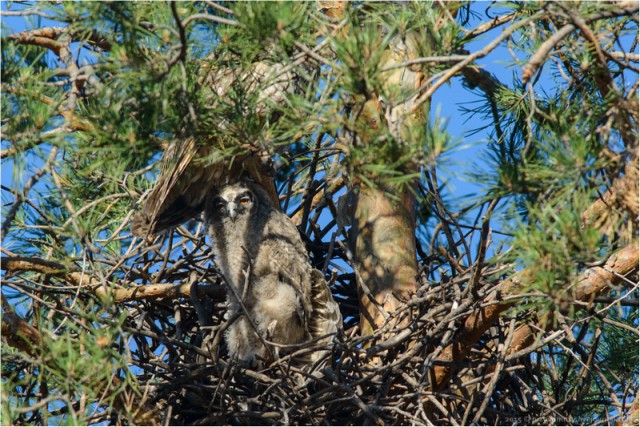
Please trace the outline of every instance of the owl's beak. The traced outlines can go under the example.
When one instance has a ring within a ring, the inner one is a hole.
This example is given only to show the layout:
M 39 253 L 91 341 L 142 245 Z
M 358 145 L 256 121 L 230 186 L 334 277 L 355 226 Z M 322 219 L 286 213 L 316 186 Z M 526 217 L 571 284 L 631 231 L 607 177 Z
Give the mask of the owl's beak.
M 234 205 L 230 205 L 228 210 L 228 214 L 232 221 L 235 221 L 237 214 L 236 206 Z

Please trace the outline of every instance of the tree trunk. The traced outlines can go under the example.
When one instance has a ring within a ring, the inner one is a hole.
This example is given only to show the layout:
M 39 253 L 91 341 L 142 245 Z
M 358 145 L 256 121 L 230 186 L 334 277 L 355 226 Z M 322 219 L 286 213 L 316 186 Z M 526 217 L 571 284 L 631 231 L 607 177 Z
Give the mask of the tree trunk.
M 379 188 L 374 189 L 361 185 L 356 190 L 355 218 L 353 232 L 353 244 L 358 281 L 360 308 L 360 327 L 362 336 L 369 335 L 384 325 L 388 317 L 406 301 L 417 288 L 417 269 L 415 235 L 415 195 L 407 189 L 401 190 L 394 188 Z
M 351 242 L 357 277 L 360 306 L 360 331 L 362 336 L 368 336 L 385 325 L 391 314 L 399 308 L 417 289 L 418 264 L 416 258 L 415 229 L 416 225 L 415 212 L 416 203 L 415 178 L 406 180 L 399 184 L 388 184 L 387 176 L 370 175 L 357 164 L 353 168 L 353 208 L 348 222 L 353 225 Z M 429 108 L 429 101 L 417 106 L 416 101 L 425 88 L 425 75 L 421 68 L 397 65 L 419 57 L 431 43 L 429 37 L 417 31 L 406 33 L 397 33 L 380 59 L 381 80 L 384 93 L 366 93 L 356 121 L 356 132 L 359 143 L 376 151 L 383 144 L 396 144 L 398 156 L 406 155 L 406 150 L 410 150 L 417 155 L 402 162 L 395 158 L 386 159 L 389 164 L 395 164 L 394 169 L 405 176 L 416 176 L 420 166 L 415 159 L 420 158 L 424 149 Z M 391 320 L 391 325 L 409 319 L 405 316 Z M 366 178 L 370 185 L 365 185 L 361 176 Z M 344 11 L 336 7 L 331 12 Z M 390 136 L 384 140 L 383 135 Z
M 353 224 L 355 265 L 357 270 L 360 307 L 360 327 L 362 336 L 370 335 L 385 325 L 390 314 L 397 310 L 417 289 L 418 269 L 415 238 L 416 219 L 415 212 L 416 204 L 415 179 L 401 184 L 385 184 L 384 177 L 370 177 L 376 188 L 358 182 L 353 190 L 355 197 Z M 409 66 L 391 68 L 397 65 L 420 56 L 419 52 L 431 43 L 428 37 L 416 31 L 405 34 L 398 34 L 390 43 L 388 48 L 382 56 L 380 67 L 390 69 L 381 73 L 385 94 L 389 99 L 386 106 L 381 99 L 369 99 L 364 105 L 359 120 L 365 131 L 359 135 L 363 144 L 398 144 L 401 154 L 405 149 L 416 150 L 420 156 L 426 141 L 426 128 L 429 111 L 429 102 L 425 102 L 421 108 L 416 108 L 416 100 L 422 92 L 425 75 L 421 69 L 413 69 Z M 420 170 L 417 162 L 410 160 L 399 167 L 404 175 L 414 175 Z M 408 312 L 390 322 L 404 324 L 408 319 Z M 379 135 L 391 134 L 393 141 L 378 142 Z

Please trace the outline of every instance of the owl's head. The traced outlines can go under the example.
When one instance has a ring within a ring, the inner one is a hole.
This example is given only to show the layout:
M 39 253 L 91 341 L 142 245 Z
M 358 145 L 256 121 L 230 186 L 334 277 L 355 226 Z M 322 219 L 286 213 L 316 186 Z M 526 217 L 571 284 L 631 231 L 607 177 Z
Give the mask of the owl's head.
M 256 195 L 247 183 L 238 183 L 222 187 L 210 195 L 205 211 L 208 218 L 221 220 L 227 218 L 235 222 L 237 218 L 245 216 L 251 212 L 256 204 Z

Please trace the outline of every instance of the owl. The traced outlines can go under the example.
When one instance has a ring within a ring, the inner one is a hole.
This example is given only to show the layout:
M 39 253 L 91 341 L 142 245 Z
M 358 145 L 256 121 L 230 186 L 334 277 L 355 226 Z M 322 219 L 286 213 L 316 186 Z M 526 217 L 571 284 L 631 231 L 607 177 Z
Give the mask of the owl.
M 161 164 L 161 174 L 154 188 L 144 202 L 141 210 L 135 214 L 131 226 L 134 235 L 145 238 L 181 224 L 201 212 L 207 196 L 213 187 L 247 176 L 262 183 L 274 201 L 278 199 L 270 175 L 272 155 L 286 149 L 287 144 L 274 144 L 267 141 L 248 143 L 221 141 L 215 137 L 201 138 L 180 137 L 166 146 Z M 219 108 L 221 101 L 226 105 L 234 103 L 227 94 L 239 83 L 247 93 L 254 92 L 258 95 L 254 113 L 262 122 L 278 120 L 278 109 L 273 105 L 288 105 L 289 96 L 297 90 L 294 72 L 281 63 L 274 63 L 266 60 L 253 62 L 246 70 L 218 66 L 227 61 L 213 54 L 201 61 L 198 82 L 211 108 Z M 231 125 L 221 116 L 216 126 L 225 130 Z
M 209 195 L 205 203 L 205 219 L 208 233 L 212 239 L 217 263 L 227 283 L 227 319 L 237 316 L 226 332 L 226 343 L 232 357 L 253 366 L 260 366 L 263 361 L 271 361 L 283 354 L 300 348 L 299 344 L 312 340 L 317 343 L 326 343 L 343 323 L 338 306 L 333 298 L 323 275 L 309 265 L 306 249 L 295 226 L 286 215 L 275 208 L 266 191 L 256 183 L 245 181 L 216 188 Z M 314 352 L 305 359 L 313 363 L 323 352 Z

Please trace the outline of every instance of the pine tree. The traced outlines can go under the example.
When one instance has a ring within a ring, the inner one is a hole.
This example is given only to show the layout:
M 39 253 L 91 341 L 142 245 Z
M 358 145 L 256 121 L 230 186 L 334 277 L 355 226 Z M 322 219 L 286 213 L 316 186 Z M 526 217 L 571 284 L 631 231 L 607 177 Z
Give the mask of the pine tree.
M 579 3 L 352 2 L 321 0 L 314 2 L 44 2 L 3 4 L 2 51 L 2 422 L 6 424 L 428 424 L 637 424 L 638 415 L 638 6 L 635 2 Z M 297 225 L 309 251 L 310 263 L 325 274 L 346 322 L 319 372 L 291 364 L 287 356 L 258 372 L 233 363 L 224 348 L 224 284 L 211 255 L 198 207 L 199 200 L 224 179 L 244 177 L 259 181 Z M 481 127 L 466 139 L 486 134 L 479 158 L 456 162 L 457 141 L 432 99 L 448 85 L 464 86 L 476 105 L 462 104 L 462 112 Z M 154 235 L 154 216 L 139 213 L 146 205 L 175 214 L 174 229 Z M 486 70 L 489 54 L 511 54 L 511 82 Z M 458 194 L 447 182 L 448 170 L 477 185 L 475 194 Z

